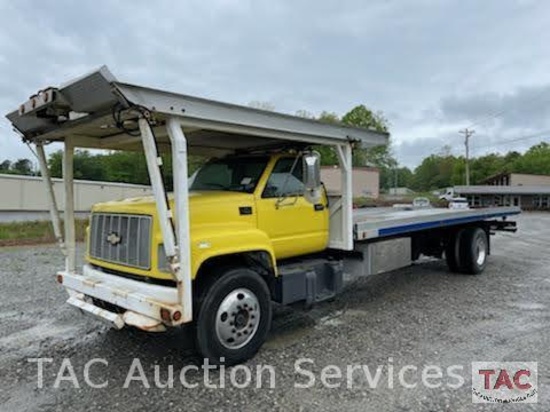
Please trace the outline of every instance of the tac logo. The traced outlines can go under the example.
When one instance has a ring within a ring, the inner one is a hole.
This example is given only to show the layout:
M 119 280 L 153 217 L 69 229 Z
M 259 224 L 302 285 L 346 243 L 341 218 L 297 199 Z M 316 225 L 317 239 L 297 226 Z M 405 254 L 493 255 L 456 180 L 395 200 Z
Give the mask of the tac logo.
M 538 391 L 537 384 L 537 362 L 472 362 L 472 403 L 536 403 Z

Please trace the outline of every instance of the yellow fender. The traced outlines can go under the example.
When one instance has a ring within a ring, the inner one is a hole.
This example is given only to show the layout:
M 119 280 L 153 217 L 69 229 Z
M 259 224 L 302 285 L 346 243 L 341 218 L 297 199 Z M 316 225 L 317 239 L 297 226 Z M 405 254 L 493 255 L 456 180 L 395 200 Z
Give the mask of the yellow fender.
M 225 225 L 221 228 L 213 225 L 208 227 L 203 226 L 194 230 L 191 243 L 192 271 L 192 278 L 195 279 L 200 268 L 205 262 L 212 258 L 248 252 L 265 252 L 269 254 L 275 275 L 277 275 L 275 255 L 271 241 L 265 232 L 247 225 L 245 226 L 236 224 L 234 225 Z

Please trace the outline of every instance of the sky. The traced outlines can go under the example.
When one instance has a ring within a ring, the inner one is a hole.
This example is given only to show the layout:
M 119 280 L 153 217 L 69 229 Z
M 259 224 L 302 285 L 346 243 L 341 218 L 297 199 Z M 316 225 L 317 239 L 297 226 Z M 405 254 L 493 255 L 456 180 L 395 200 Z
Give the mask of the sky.
M 402 165 L 415 168 L 426 155 L 448 152 L 459 155 L 464 153 L 463 137 L 457 131 L 466 127 L 476 130 L 471 139 L 472 155 L 525 149 L 543 140 L 550 141 L 550 73 L 549 32 L 550 2 L 525 0 L 428 0 L 402 1 L 202 0 L 169 1 L 63 0 L 0 0 L 0 158 L 14 159 L 32 156 L 3 116 L 45 86 L 56 86 L 106 63 L 118 80 L 244 105 L 254 101 L 267 102 L 278 111 L 293 114 L 303 109 L 315 115 L 327 110 L 342 115 L 360 103 L 383 113 L 389 121 L 393 152 Z

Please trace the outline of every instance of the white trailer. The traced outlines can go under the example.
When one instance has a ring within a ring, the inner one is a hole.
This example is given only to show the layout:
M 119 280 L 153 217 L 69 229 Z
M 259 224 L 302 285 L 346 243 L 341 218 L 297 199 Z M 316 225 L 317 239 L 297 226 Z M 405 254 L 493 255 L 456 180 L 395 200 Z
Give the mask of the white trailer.
M 273 273 L 278 278 L 270 283 L 272 299 L 284 304 L 302 301 L 311 304 L 333 296 L 341 290 L 344 270 L 363 275 L 376 274 L 409 264 L 422 254 L 446 258 L 452 271 L 478 273 L 484 269 L 489 249 L 489 235 L 496 230 L 515 230 L 515 223 L 505 219 L 520 212 L 518 208 L 503 208 L 464 210 L 429 209 L 406 211 L 387 210 L 354 211 L 352 200 L 352 150 L 358 147 L 367 148 L 387 143 L 387 135 L 369 130 L 321 123 L 311 120 L 188 96 L 120 82 L 104 67 L 60 87 L 40 91 L 7 116 L 24 141 L 35 145 L 49 201 L 51 218 L 56 237 L 66 258 L 65 268 L 57 273 L 57 279 L 69 293 L 68 303 L 107 321 L 116 329 L 130 325 L 151 331 L 159 331 L 194 321 L 195 314 L 191 258 L 187 153 L 217 156 L 240 151 L 295 149 L 303 151 L 305 195 L 315 201 L 319 190 L 317 158 L 308 151 L 312 145 L 327 145 L 334 148 L 342 173 L 341 195 L 329 203 L 329 234 L 328 247 L 322 256 L 306 256 L 298 260 L 276 262 Z M 173 285 L 157 284 L 129 278 L 86 264 L 81 270 L 77 269 L 74 222 L 73 157 L 75 148 L 85 148 L 144 151 L 153 191 L 164 250 L 174 281 Z M 65 192 L 64 233 L 46 162 L 44 145 L 60 141 L 64 146 L 63 175 Z M 175 210 L 170 207 L 161 172 L 161 152 L 172 152 Z M 230 347 L 228 363 L 241 361 L 252 355 L 262 342 L 251 349 Z M 205 356 L 214 357 L 203 344 L 199 348 Z M 109 303 L 104 307 L 96 302 Z

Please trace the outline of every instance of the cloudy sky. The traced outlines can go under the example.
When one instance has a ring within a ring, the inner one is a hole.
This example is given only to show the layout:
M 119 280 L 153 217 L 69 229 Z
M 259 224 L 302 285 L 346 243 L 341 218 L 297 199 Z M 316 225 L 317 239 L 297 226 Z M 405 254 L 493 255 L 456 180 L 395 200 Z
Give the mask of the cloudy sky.
M 463 141 L 457 130 L 470 126 L 477 132 L 472 139 L 473 155 L 494 151 L 521 150 L 542 140 L 550 141 L 550 73 L 549 32 L 550 2 L 523 0 L 457 0 L 373 1 L 230 0 L 140 1 L 4 0 L 0 6 L 0 111 L 2 115 L 15 108 L 37 90 L 49 85 L 57 85 L 105 63 L 120 80 L 241 104 L 257 101 L 269 102 L 279 111 L 289 113 L 304 110 L 317 114 L 324 110 L 343 114 L 358 103 L 382 111 L 391 123 L 393 149 L 402 164 L 413 167 L 426 155 L 440 152 L 447 144 L 456 155 L 463 152 Z M 8 122 L 0 120 L 0 158 L 30 157 L 29 151 L 12 131 Z

